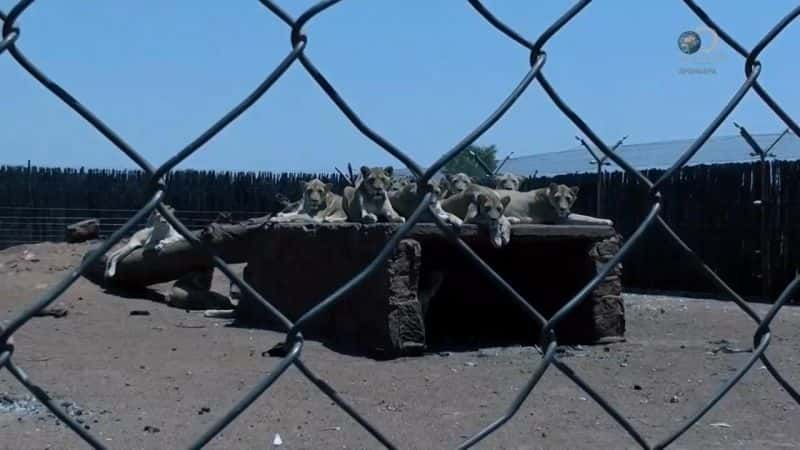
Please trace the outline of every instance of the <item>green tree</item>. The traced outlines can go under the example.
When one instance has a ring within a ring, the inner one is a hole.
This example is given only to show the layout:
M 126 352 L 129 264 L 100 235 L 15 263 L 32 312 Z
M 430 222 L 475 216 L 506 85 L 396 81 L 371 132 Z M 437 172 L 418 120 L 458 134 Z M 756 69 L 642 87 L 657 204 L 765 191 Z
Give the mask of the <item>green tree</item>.
M 482 178 L 488 175 L 486 171 L 475 158 L 472 153 L 474 153 L 492 172 L 497 166 L 498 162 L 496 156 L 497 150 L 495 145 L 483 146 L 471 145 L 464 150 L 446 164 L 443 169 L 443 173 L 450 174 L 462 172 L 474 177 Z

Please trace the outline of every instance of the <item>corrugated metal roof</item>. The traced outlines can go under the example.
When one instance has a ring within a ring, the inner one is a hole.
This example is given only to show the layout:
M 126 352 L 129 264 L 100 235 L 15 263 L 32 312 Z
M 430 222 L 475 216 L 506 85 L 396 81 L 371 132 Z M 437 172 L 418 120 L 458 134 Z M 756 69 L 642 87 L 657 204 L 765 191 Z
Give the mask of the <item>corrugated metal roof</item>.
M 580 146 L 568 150 L 525 156 L 510 159 L 501 171 L 527 176 L 537 171 L 539 176 L 550 176 L 571 173 L 595 172 L 596 168 L 590 161 L 595 161 L 584 147 Z M 692 143 L 694 139 L 686 139 L 672 141 L 623 145 L 616 152 L 637 169 L 664 169 L 670 167 Z M 750 156 L 752 149 L 740 135 L 711 137 L 687 165 L 716 164 L 755 161 L 755 157 Z M 800 160 L 800 139 L 792 133 L 787 133 L 777 143 L 770 152 L 778 160 Z M 770 134 L 754 134 L 753 138 L 765 150 L 780 136 L 779 132 Z M 607 171 L 622 170 L 610 160 L 611 165 L 606 167 Z

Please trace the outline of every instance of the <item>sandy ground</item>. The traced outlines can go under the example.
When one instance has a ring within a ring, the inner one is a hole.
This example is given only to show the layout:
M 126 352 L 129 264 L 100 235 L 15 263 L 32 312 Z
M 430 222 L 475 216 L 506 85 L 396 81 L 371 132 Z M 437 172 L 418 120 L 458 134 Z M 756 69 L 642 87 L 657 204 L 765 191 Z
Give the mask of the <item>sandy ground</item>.
M 81 278 L 56 304 L 67 308 L 68 316 L 35 318 L 17 333 L 14 361 L 110 448 L 168 449 L 186 447 L 279 361 L 261 354 L 282 339 L 276 332 L 230 327 L 227 320 L 206 319 L 199 313 L 173 309 L 148 300 L 115 297 Z M 563 359 L 622 411 L 652 443 L 663 437 L 694 411 L 745 361 L 750 354 L 723 350 L 748 347 L 755 326 L 734 304 L 717 301 L 627 295 L 626 302 L 628 321 L 627 343 L 564 349 Z M 541 359 L 535 349 L 525 346 L 435 353 L 422 357 L 380 361 L 334 353 L 317 342 L 307 342 L 302 359 L 401 448 L 430 449 L 451 448 L 502 414 Z M 278 433 L 285 449 L 381 448 L 376 441 L 333 404 L 293 367 L 276 384 L 207 447 L 212 448 L 271 448 Z M 530 449 L 637 448 L 636 444 L 603 410 L 561 373 L 551 367 L 514 418 L 476 448 Z M 671 448 L 770 449 L 800 448 L 800 407 L 776 384 L 759 362 L 737 387 Z M 0 251 L 0 318 L 11 318 L 69 270 L 88 248 L 85 244 L 39 244 Z M 0 448 L 88 448 L 44 409 L 4 370 L 0 370 Z M 772 326 L 776 336 L 767 354 L 800 387 L 800 307 L 787 307 Z M 227 292 L 227 281 L 216 273 L 215 290 Z M 26 248 L 36 255 L 33 262 L 24 259 Z M 129 315 L 134 310 L 147 310 L 149 315 Z

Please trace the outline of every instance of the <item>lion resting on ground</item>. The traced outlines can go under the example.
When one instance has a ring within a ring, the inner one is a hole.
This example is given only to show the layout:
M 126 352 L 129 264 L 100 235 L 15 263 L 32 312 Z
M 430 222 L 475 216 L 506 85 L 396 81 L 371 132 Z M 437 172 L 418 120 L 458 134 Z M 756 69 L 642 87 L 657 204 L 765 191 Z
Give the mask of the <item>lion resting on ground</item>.
M 279 212 L 276 216 L 270 219 L 271 222 L 292 222 L 296 221 L 337 222 L 346 221 L 346 216 L 342 208 L 342 197 L 331 192 L 333 185 L 330 183 L 325 183 L 318 179 L 313 179 L 307 182 L 303 182 L 303 195 L 298 204 L 288 211 Z
M 501 195 L 489 188 L 475 184 L 471 184 L 464 191 L 449 197 L 442 201 L 442 206 L 444 210 L 461 218 L 463 222 L 479 224 L 487 227 L 492 245 L 498 248 L 509 243 L 511 229 L 509 220 L 503 214 L 510 201 L 510 197 L 506 195 Z
M 527 192 L 521 192 L 509 190 L 498 190 L 498 195 L 510 197 L 510 201 L 505 210 L 505 214 L 512 223 L 543 224 L 572 224 L 613 225 L 613 221 L 571 213 L 571 208 L 575 201 L 579 190 L 577 186 L 571 187 L 561 184 L 551 183 L 548 187 L 538 189 Z
M 405 219 L 394 210 L 387 191 L 391 184 L 393 171 L 391 166 L 384 168 L 369 168 L 363 165 L 360 170 L 360 174 L 354 186 L 346 186 L 342 200 L 342 207 L 349 221 L 354 222 L 375 223 L 380 221 L 398 223 L 404 223 Z

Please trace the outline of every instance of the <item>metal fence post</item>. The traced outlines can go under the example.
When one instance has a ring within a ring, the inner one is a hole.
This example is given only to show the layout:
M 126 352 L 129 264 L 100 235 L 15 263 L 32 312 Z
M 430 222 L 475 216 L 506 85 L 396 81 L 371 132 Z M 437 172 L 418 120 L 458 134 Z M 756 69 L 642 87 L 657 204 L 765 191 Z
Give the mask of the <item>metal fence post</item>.
M 739 130 L 740 134 L 752 149 L 750 156 L 759 157 L 759 199 L 753 202 L 760 210 L 760 248 L 757 252 L 760 257 L 760 272 L 757 276 L 761 279 L 763 299 L 769 299 L 772 293 L 772 232 L 769 220 L 771 209 L 771 183 L 769 177 L 770 171 L 767 159 L 776 157 L 770 150 L 789 132 L 788 128 L 773 141 L 767 149 L 763 149 L 755 140 L 745 127 L 734 122 L 734 126 Z
M 609 155 L 598 155 L 588 144 L 584 139 L 576 135 L 575 137 L 594 159 L 588 162 L 591 164 L 596 165 L 596 206 L 595 215 L 598 217 L 603 217 L 604 211 L 603 205 L 604 197 L 604 187 L 603 178 L 604 172 L 603 167 L 611 164 L 607 160 Z M 619 139 L 611 149 L 611 151 L 616 151 L 628 137 L 627 135 Z
M 506 164 L 511 157 L 514 153 L 513 151 L 512 151 L 499 163 L 493 173 L 493 175 L 497 175 L 505 164 Z

